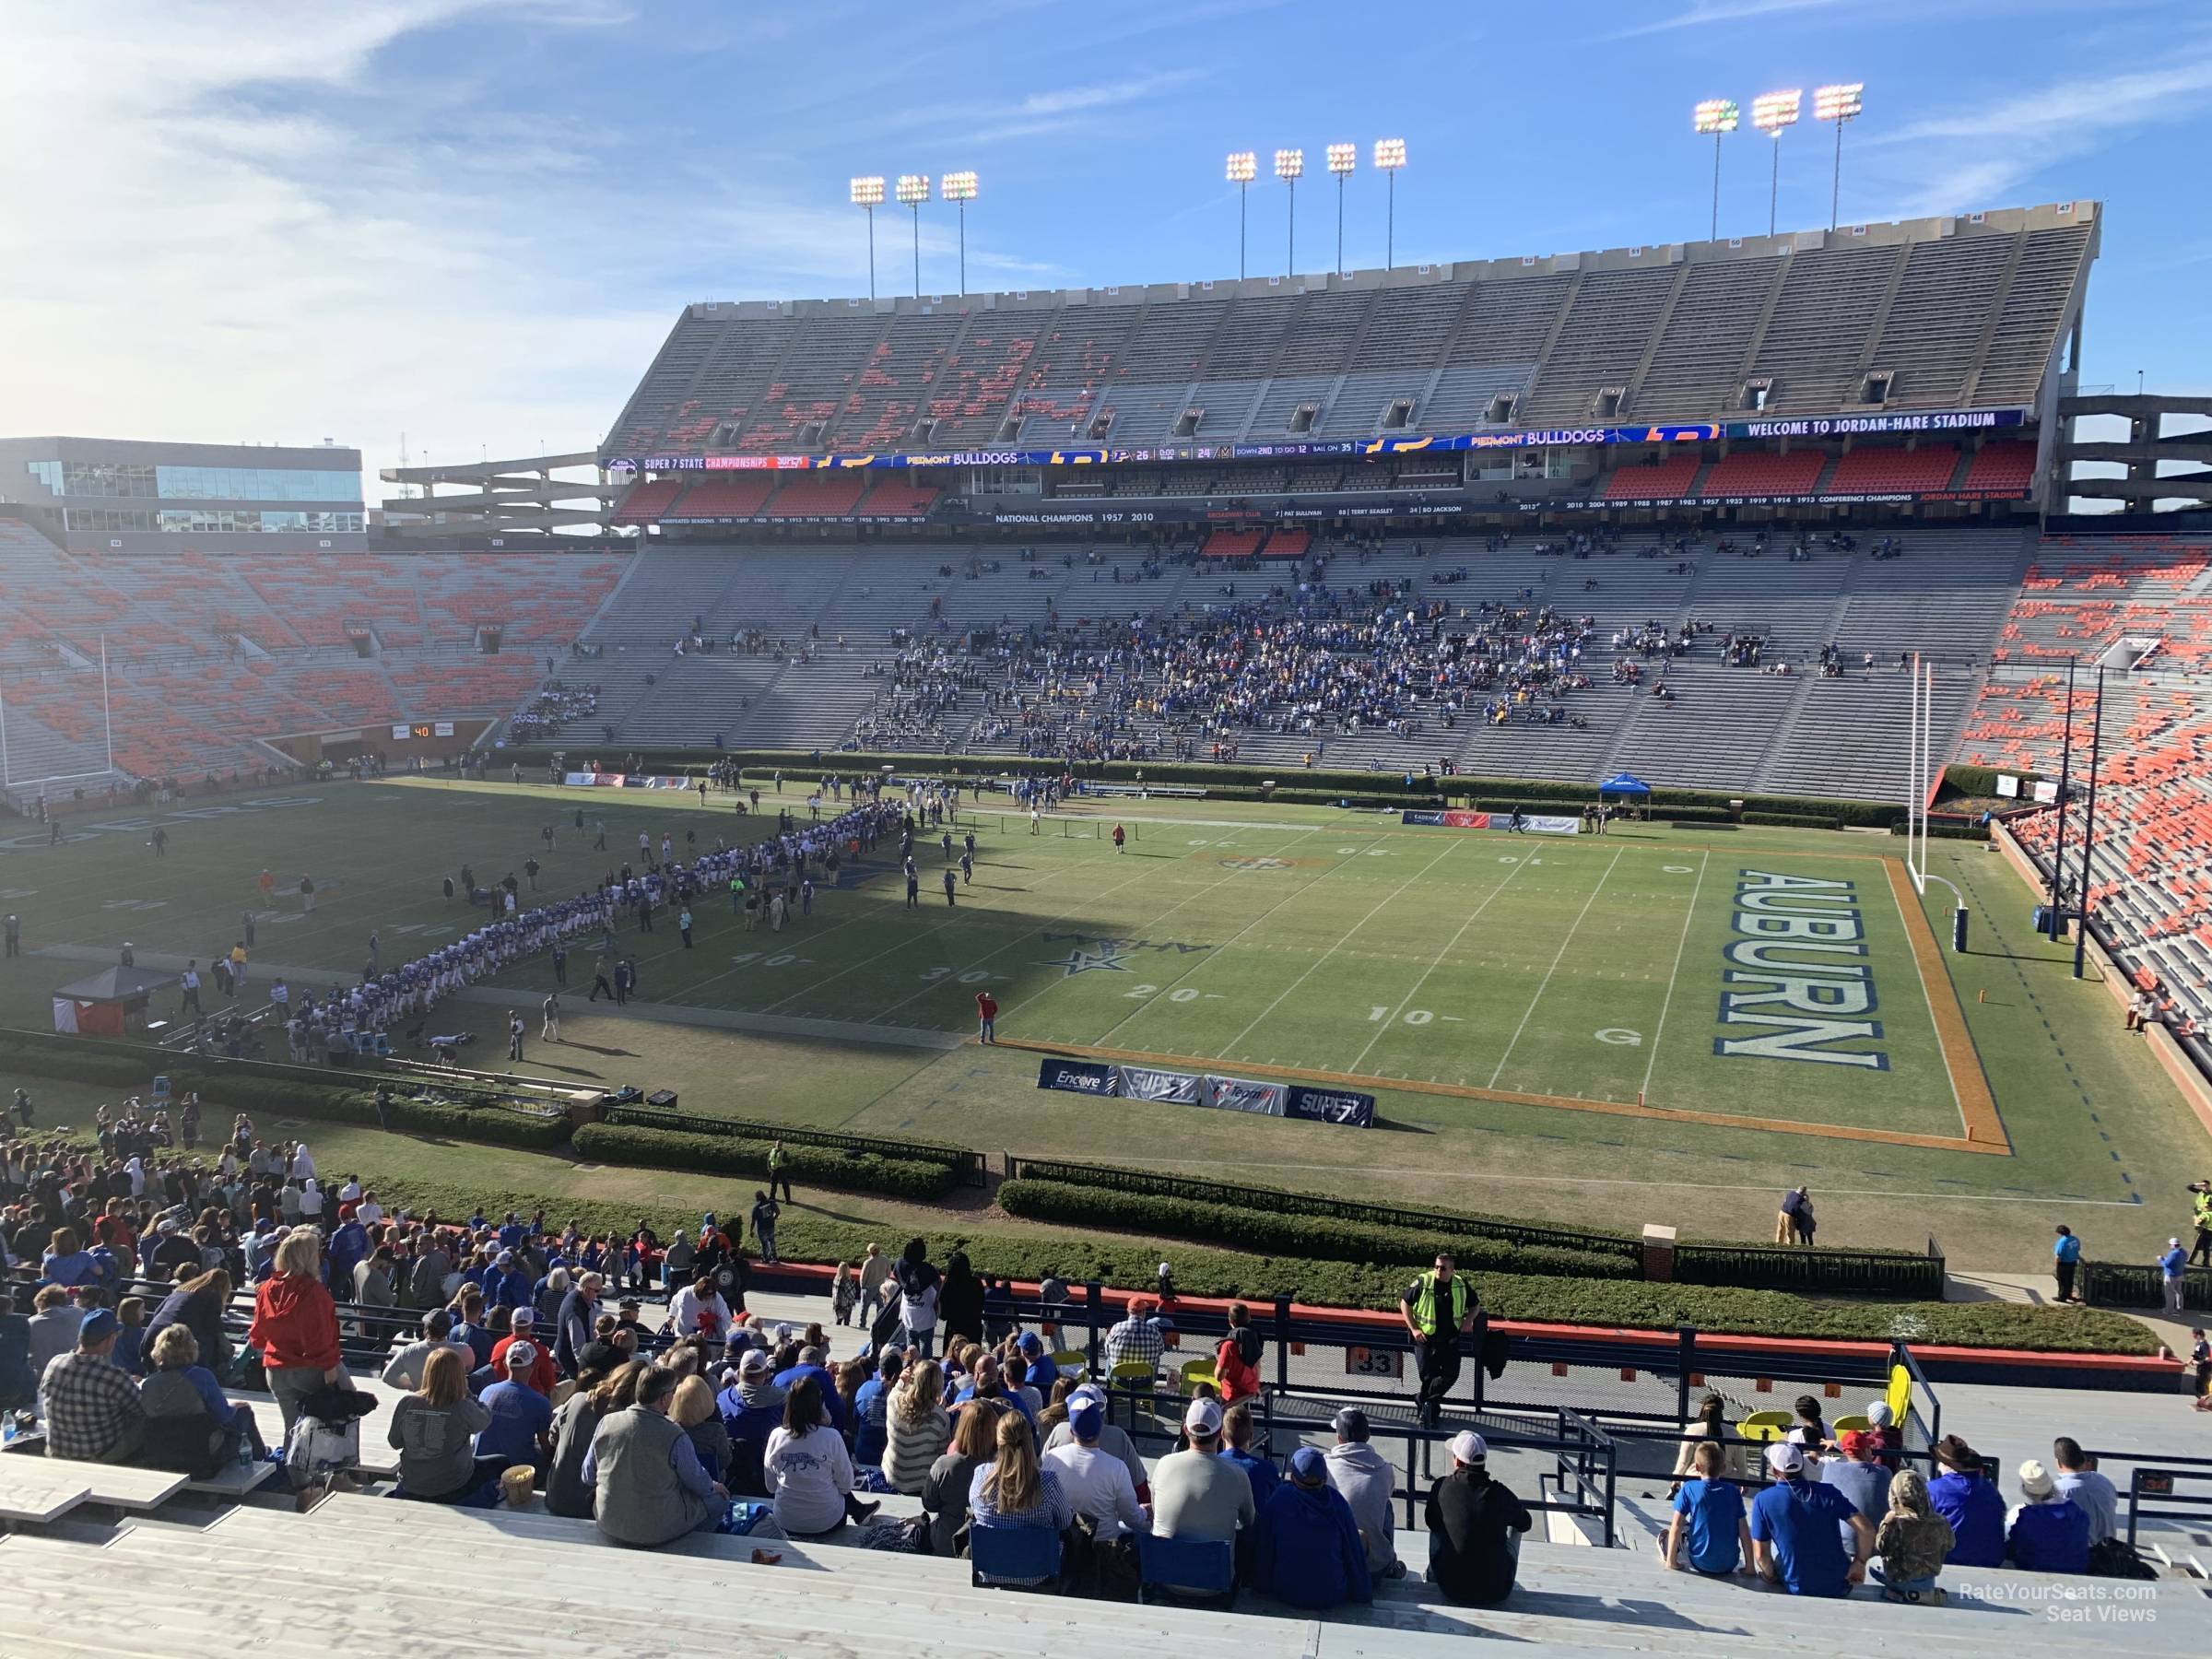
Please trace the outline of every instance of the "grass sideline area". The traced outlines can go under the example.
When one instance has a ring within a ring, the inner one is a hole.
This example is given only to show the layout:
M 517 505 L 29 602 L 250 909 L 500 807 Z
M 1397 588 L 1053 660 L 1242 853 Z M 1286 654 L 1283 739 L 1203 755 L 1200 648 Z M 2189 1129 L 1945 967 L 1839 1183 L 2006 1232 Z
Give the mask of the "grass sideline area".
M 564 1044 L 529 1041 L 520 1070 L 566 1084 L 677 1088 L 687 1111 L 1149 1167 L 1631 1231 L 1655 1219 L 1699 1238 L 1765 1239 L 1783 1186 L 1813 1186 L 1826 1243 L 1917 1247 L 1933 1230 L 1954 1266 L 2040 1272 L 2061 1218 L 2102 1259 L 2147 1259 L 2179 1218 L 2179 1190 L 2212 1152 L 2100 990 L 2070 982 L 2066 957 L 2028 931 L 2029 894 L 1983 845 L 1937 842 L 1934 865 L 1968 894 L 1974 953 L 1926 957 L 1912 941 L 1948 935 L 1947 900 L 1899 900 L 1887 838 L 1759 828 L 1622 826 L 1602 841 L 1402 829 L 1394 818 L 1314 806 L 1123 800 L 1078 808 L 1031 839 L 1025 818 L 989 797 L 966 813 L 980 841 L 977 877 L 950 909 L 932 887 L 914 913 L 888 873 L 818 893 L 814 916 L 781 935 L 744 932 L 723 906 L 702 905 L 689 952 L 670 925 L 620 938 L 640 959 L 641 1006 L 583 1006 L 589 965 L 573 955 Z M 718 797 L 413 781 L 324 786 L 170 822 L 170 853 L 158 860 L 127 814 L 74 820 L 63 846 L 0 846 L 0 901 L 23 915 L 26 957 L 0 964 L 0 1001 L 12 1023 L 44 1024 L 51 990 L 134 942 L 139 953 L 211 954 L 257 914 L 256 983 L 273 968 L 357 973 L 372 927 L 388 962 L 452 936 L 471 915 L 438 889 L 465 862 L 487 882 L 538 854 L 545 891 L 573 891 L 636 851 L 636 834 L 736 838 L 764 828 Z M 1714 1053 L 1724 974 L 1744 870 L 1853 883 L 1882 1026 L 1876 1067 Z M 1192 1057 L 1228 1071 L 1273 1064 L 1371 1080 L 1381 1121 L 1372 1132 L 1038 1092 L 1035 1053 L 958 1043 L 978 983 L 1000 998 L 1002 1038 Z M 479 1033 L 472 1062 L 501 1065 L 507 995 L 533 1015 L 551 973 L 542 962 L 441 1011 L 435 1023 Z M 1940 1022 L 1948 1010 L 1989 1094 L 2005 1148 L 1971 1151 Z M 576 809 L 607 822 L 607 853 L 575 836 Z M 283 895 L 306 870 L 320 888 L 312 915 Z M 280 897 L 262 908 L 253 877 L 267 866 Z M 1638 1095 L 1694 1117 L 1639 1115 Z M 1118 855 L 1104 832 L 1120 820 L 1133 838 Z M 924 875 L 943 865 L 935 841 L 921 841 Z

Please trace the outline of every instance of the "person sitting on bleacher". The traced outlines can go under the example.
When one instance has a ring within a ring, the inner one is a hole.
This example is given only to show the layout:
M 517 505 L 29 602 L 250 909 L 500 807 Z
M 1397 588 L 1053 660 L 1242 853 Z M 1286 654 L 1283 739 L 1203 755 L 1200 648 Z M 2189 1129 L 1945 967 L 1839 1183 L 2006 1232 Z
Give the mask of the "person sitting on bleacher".
M 2072 1500 L 2057 1492 L 2053 1476 L 2039 1460 L 2024 1461 L 2018 1472 L 2023 1501 L 2009 1513 L 2006 1528 L 2006 1555 L 2011 1563 L 2024 1570 L 2084 1575 L 2088 1570 L 2089 1524 L 2087 1512 Z
M 233 1348 L 222 1327 L 234 1290 L 229 1271 L 218 1267 L 182 1280 L 159 1303 L 147 1325 L 141 1351 L 148 1351 L 167 1328 L 182 1324 L 193 1334 L 201 1363 L 219 1377 L 229 1370 Z
M 1261 1511 L 1254 1536 L 1253 1582 L 1259 1590 L 1291 1606 L 1317 1611 L 1351 1602 L 1372 1601 L 1372 1583 L 1359 1528 L 1343 1497 L 1328 1483 L 1326 1460 L 1318 1449 L 1302 1445 L 1289 1456 L 1289 1479 L 1278 1484 Z
M 50 1284 L 40 1287 L 33 1300 L 33 1313 L 27 1323 L 28 1359 L 32 1376 L 42 1378 L 50 1362 L 76 1348 L 79 1330 L 89 1310 L 76 1303 L 68 1288 Z
M 257 1462 L 267 1452 L 250 1407 L 226 1399 L 213 1372 L 200 1363 L 199 1347 L 191 1329 L 181 1323 L 163 1326 L 147 1349 L 153 1370 L 141 1385 L 141 1403 L 147 1418 L 146 1458 L 155 1466 L 206 1477 L 239 1458 L 242 1447 Z
M 121 1324 L 114 1312 L 100 1308 L 87 1314 L 77 1330 L 75 1348 L 51 1360 L 41 1375 L 41 1392 L 46 1421 L 46 1453 L 51 1457 L 111 1464 L 131 1462 L 143 1450 L 147 1420 L 136 1383 L 111 1359 Z
M 784 1423 L 771 1434 L 763 1458 L 763 1469 L 773 1490 L 776 1520 L 792 1536 L 819 1536 L 837 1530 L 846 1522 L 854 1477 L 844 1439 L 827 1420 L 821 1385 L 811 1373 L 792 1383 L 785 1404 Z
M 1697 1441 L 1690 1461 L 1690 1477 L 1681 1482 L 1673 1500 L 1674 1512 L 1662 1541 L 1662 1557 L 1670 1571 L 1681 1566 L 1684 1547 L 1688 1548 L 1688 1566 L 1692 1571 L 1715 1577 L 1748 1570 L 1752 1552 L 1744 1502 L 1739 1488 L 1724 1476 L 1726 1451 L 1718 1440 Z
M 1344 1497 L 1361 1533 L 1371 1573 L 1376 1577 L 1398 1578 L 1406 1571 L 1395 1556 L 1394 1506 L 1394 1469 L 1371 1443 L 1370 1423 L 1362 1408 L 1347 1406 L 1332 1420 L 1336 1441 L 1323 1452 L 1331 1486 Z
M 492 1411 L 468 1393 L 466 1363 L 459 1349 L 447 1344 L 428 1356 L 418 1387 L 395 1402 L 387 1431 L 388 1443 L 399 1452 L 399 1485 L 408 1498 L 429 1501 L 451 1501 L 471 1492 L 506 1469 L 508 1459 L 489 1453 L 479 1455 L 472 1439 L 491 1427 Z
M 507 1344 L 499 1358 L 502 1379 L 485 1388 L 478 1398 L 491 1415 L 490 1424 L 479 1432 L 477 1454 L 503 1456 L 510 1465 L 529 1464 L 541 1468 L 549 1465 L 553 1411 L 548 1396 L 535 1388 L 531 1376 L 544 1351 L 528 1338 L 516 1338 Z
M 1949 1523 L 1931 1509 L 1926 1480 L 1916 1470 L 1900 1469 L 1891 1481 L 1888 1496 L 1888 1507 L 1877 1530 L 1876 1550 L 1880 1559 L 1872 1574 L 1883 1583 L 1885 1599 L 1914 1603 L 1932 1601 L 1939 1605 L 1944 1598 L 1936 1580 L 1955 1542 Z
M 1140 1504 L 1127 1468 L 1118 1457 L 1100 1445 L 1104 1408 L 1093 1396 L 1072 1407 L 1066 1422 L 1072 1440 L 1054 1446 L 1042 1457 L 1043 1465 L 1056 1476 L 1075 1513 L 1090 1521 L 1095 1540 L 1109 1543 L 1127 1533 L 1149 1531 L 1150 1523 Z
M 474 1370 L 474 1354 L 465 1340 L 453 1337 L 453 1317 L 447 1309 L 437 1308 L 423 1315 L 421 1323 L 422 1337 L 392 1356 L 382 1372 L 382 1381 L 388 1385 L 411 1390 L 419 1387 L 429 1357 L 441 1349 L 451 1349 L 461 1359 L 466 1370 Z
M 977 1467 L 971 1477 L 968 1510 L 971 1528 L 977 1531 L 996 1528 L 1047 1528 L 1063 1535 L 1073 1526 L 1075 1512 L 1055 1469 L 1040 1465 L 1033 1437 L 1024 1418 L 1010 1410 L 998 1412 L 993 1433 L 993 1460 Z M 1037 1578 L 991 1577 L 988 1583 L 1028 1585 L 1044 1582 Z
M 553 1458 L 546 1486 L 546 1505 L 550 1513 L 571 1519 L 592 1519 L 594 1512 L 594 1491 L 582 1478 L 582 1467 L 600 1424 L 610 1416 L 634 1405 L 638 1384 L 648 1367 L 645 1362 L 633 1359 L 612 1363 L 613 1349 L 607 1351 L 613 1368 L 603 1376 L 592 1371 L 588 1384 L 580 1375 L 578 1390 L 557 1410 Z
M 952 1426 L 943 1401 L 943 1371 L 938 1361 L 924 1359 L 905 1368 L 887 1400 L 885 1418 L 885 1448 L 880 1466 L 892 1489 L 910 1496 L 919 1496 L 927 1485 L 933 1467 L 952 1440 Z
M 1493 1605 L 1506 1599 L 1514 1589 L 1520 1535 L 1530 1530 L 1534 1517 L 1514 1493 L 1487 1473 L 1487 1441 L 1474 1430 L 1462 1430 L 1450 1442 L 1453 1469 L 1434 1484 L 1426 1500 L 1425 1520 L 1430 1535 L 1430 1561 L 1426 1576 L 1449 1600 L 1460 1605 Z
M 2004 1564 L 2006 1549 L 2006 1506 L 1971 1447 L 1957 1435 L 1945 1435 L 1933 1448 L 1934 1460 L 1941 1471 L 1929 1484 L 1930 1507 L 1949 1524 L 1955 1536 L 1950 1560 L 1958 1566 L 1997 1567 Z
M 582 1481 L 594 1491 L 594 1516 L 601 1533 L 616 1544 L 656 1548 L 696 1531 L 712 1531 L 724 1514 L 727 1491 L 711 1479 L 700 1465 L 689 1438 L 669 1418 L 668 1408 L 679 1378 L 665 1367 L 648 1366 L 639 1379 L 634 1405 L 606 1417 L 595 1432 L 582 1472 Z
M 1189 1447 L 1159 1460 L 1152 1482 L 1153 1534 L 1164 1537 L 1248 1544 L 1258 1512 L 1247 1472 L 1220 1456 L 1223 1415 L 1218 1400 L 1203 1397 L 1194 1400 L 1182 1418 Z
M 1223 1410 L 1223 1459 L 1243 1469 L 1252 1485 L 1255 1512 L 1263 1512 L 1280 1480 L 1280 1473 L 1271 1459 L 1250 1450 L 1253 1436 L 1253 1414 L 1249 1402 L 1238 1402 Z
M 1769 1445 L 1765 1455 L 1774 1481 L 1752 1501 L 1748 1522 L 1756 1568 L 1761 1576 L 1797 1595 L 1847 1597 L 1852 1585 L 1863 1582 L 1875 1532 L 1847 1494 L 1838 1488 L 1808 1479 L 1802 1449 L 1785 1441 Z M 1854 1549 L 1847 1550 L 1841 1540 L 1846 1527 L 1854 1540 Z
M 549 1347 L 537 1337 L 535 1312 L 527 1307 L 512 1310 L 510 1333 L 494 1344 L 488 1362 L 493 1382 L 512 1374 L 507 1359 L 515 1347 L 529 1346 L 535 1358 L 524 1380 L 532 1390 L 548 1400 L 560 1379 Z

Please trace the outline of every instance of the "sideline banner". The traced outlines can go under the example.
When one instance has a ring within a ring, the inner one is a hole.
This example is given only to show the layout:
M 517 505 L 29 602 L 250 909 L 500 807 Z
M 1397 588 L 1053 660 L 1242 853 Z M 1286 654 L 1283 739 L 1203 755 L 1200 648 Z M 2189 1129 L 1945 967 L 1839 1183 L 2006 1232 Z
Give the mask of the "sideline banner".
M 1201 1079 L 1192 1075 L 1124 1065 L 1119 1067 L 1120 1093 L 1123 1097 L 1186 1104 L 1206 1104 L 1201 1095 Z
M 1283 1084 L 1256 1082 L 1210 1076 L 1205 1078 L 1199 1103 L 1218 1108 L 1274 1116 L 1285 1116 L 1286 1088 Z
M 564 774 L 563 782 L 567 786 L 661 790 L 688 790 L 697 786 L 694 780 L 675 776 L 600 772 L 571 772 Z
M 1291 1119 L 1329 1123 L 1365 1128 L 1373 1126 L 1375 1100 L 1371 1094 L 1294 1084 L 1288 1088 L 1283 1114 Z
M 1464 809 L 1441 810 L 1406 810 L 1401 813 L 1402 825 L 1412 827 L 1439 827 L 1511 831 L 1514 827 L 1511 812 L 1487 812 Z M 1518 826 L 1522 832 L 1572 836 L 1580 833 L 1581 820 L 1571 816 L 1524 814 Z
M 1038 1088 L 1110 1097 L 1116 1092 L 1116 1067 L 1103 1064 L 1049 1057 L 1041 1061 Z

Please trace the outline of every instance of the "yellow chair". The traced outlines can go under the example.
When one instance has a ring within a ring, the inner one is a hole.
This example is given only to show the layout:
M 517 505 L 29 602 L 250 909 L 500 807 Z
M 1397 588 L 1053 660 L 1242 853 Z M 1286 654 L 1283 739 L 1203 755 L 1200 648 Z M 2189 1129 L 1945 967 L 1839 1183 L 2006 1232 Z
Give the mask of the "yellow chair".
M 1155 1388 L 1158 1380 L 1156 1364 L 1149 1361 L 1135 1359 L 1118 1362 L 1112 1367 L 1110 1375 L 1113 1385 L 1129 1389 L 1149 1391 Z
M 1745 1441 L 1756 1442 L 1770 1442 L 1782 1441 L 1794 1420 L 1794 1412 L 1775 1410 L 1751 1413 L 1736 1426 L 1738 1434 Z
M 1181 1386 L 1180 1392 L 1185 1395 L 1194 1394 L 1196 1383 L 1203 1382 L 1218 1388 L 1214 1360 L 1200 1359 L 1187 1361 L 1181 1366 L 1179 1372 Z
M 1908 1422 L 1912 1398 L 1912 1372 L 1905 1365 L 1898 1364 L 1892 1367 L 1886 1394 L 1887 1402 L 1891 1409 L 1893 1424 L 1901 1430 Z
M 1052 1363 L 1065 1374 L 1072 1373 L 1079 1379 L 1084 1375 L 1088 1363 L 1088 1353 L 1084 1350 L 1064 1350 L 1054 1351 L 1050 1357 Z
M 1838 1418 L 1830 1426 L 1833 1435 L 1853 1431 L 1868 1431 L 1873 1428 L 1870 1419 L 1861 1414 Z

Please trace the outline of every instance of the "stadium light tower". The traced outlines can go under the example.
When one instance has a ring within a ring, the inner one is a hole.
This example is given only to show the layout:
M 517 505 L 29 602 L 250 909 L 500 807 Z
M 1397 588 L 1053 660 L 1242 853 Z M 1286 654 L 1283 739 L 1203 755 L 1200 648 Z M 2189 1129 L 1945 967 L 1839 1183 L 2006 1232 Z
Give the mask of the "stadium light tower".
M 1721 159 L 1721 137 L 1736 130 L 1740 118 L 1740 108 L 1734 100 L 1712 99 L 1696 103 L 1693 112 L 1693 132 L 1700 135 L 1711 135 L 1714 141 L 1711 239 L 1717 241 L 1718 206 L 1720 193 Z
M 942 199 L 952 201 L 958 205 L 959 226 L 959 292 L 965 296 L 965 206 L 976 197 L 977 175 L 972 170 L 942 174 L 939 185 L 939 193 Z
M 1274 155 L 1275 175 L 1287 184 L 1288 203 L 1287 276 L 1295 273 L 1295 188 L 1298 179 L 1302 176 L 1304 162 L 1302 148 L 1288 149 L 1278 148 Z
M 1771 179 L 1770 235 L 1775 234 L 1777 220 L 1780 141 L 1783 132 L 1799 121 L 1802 99 L 1801 89 L 1759 95 L 1753 101 L 1753 124 L 1759 130 L 1768 134 L 1774 143 Z
M 896 184 L 896 197 L 900 204 L 909 206 L 912 213 L 913 228 L 912 235 L 914 295 L 920 297 L 919 265 L 919 206 L 930 198 L 930 178 L 926 175 L 900 175 Z
M 880 176 L 853 177 L 850 187 L 851 201 L 864 208 L 867 215 L 868 251 L 870 273 L 870 297 L 872 300 L 877 297 L 876 281 L 876 266 L 873 233 L 873 209 L 885 201 L 885 180 Z
M 1246 276 L 1246 197 L 1249 184 L 1256 176 L 1256 155 L 1253 151 L 1229 153 L 1226 163 L 1226 179 L 1240 185 L 1240 278 Z
M 1329 171 L 1338 179 L 1338 203 L 1335 270 L 1340 276 L 1344 271 L 1343 240 L 1345 189 L 1347 178 L 1355 169 L 1358 146 L 1351 143 L 1331 143 L 1326 149 L 1326 161 Z
M 1831 186 L 1831 231 L 1837 229 L 1839 221 L 1841 159 L 1844 126 L 1863 111 L 1863 82 L 1825 86 L 1816 89 L 1814 112 L 1817 120 L 1832 121 L 1835 124 L 1834 167 Z
M 1406 167 L 1406 148 L 1404 139 L 1386 139 L 1374 142 L 1373 165 L 1386 176 L 1386 269 L 1394 268 L 1394 180 L 1396 171 Z

